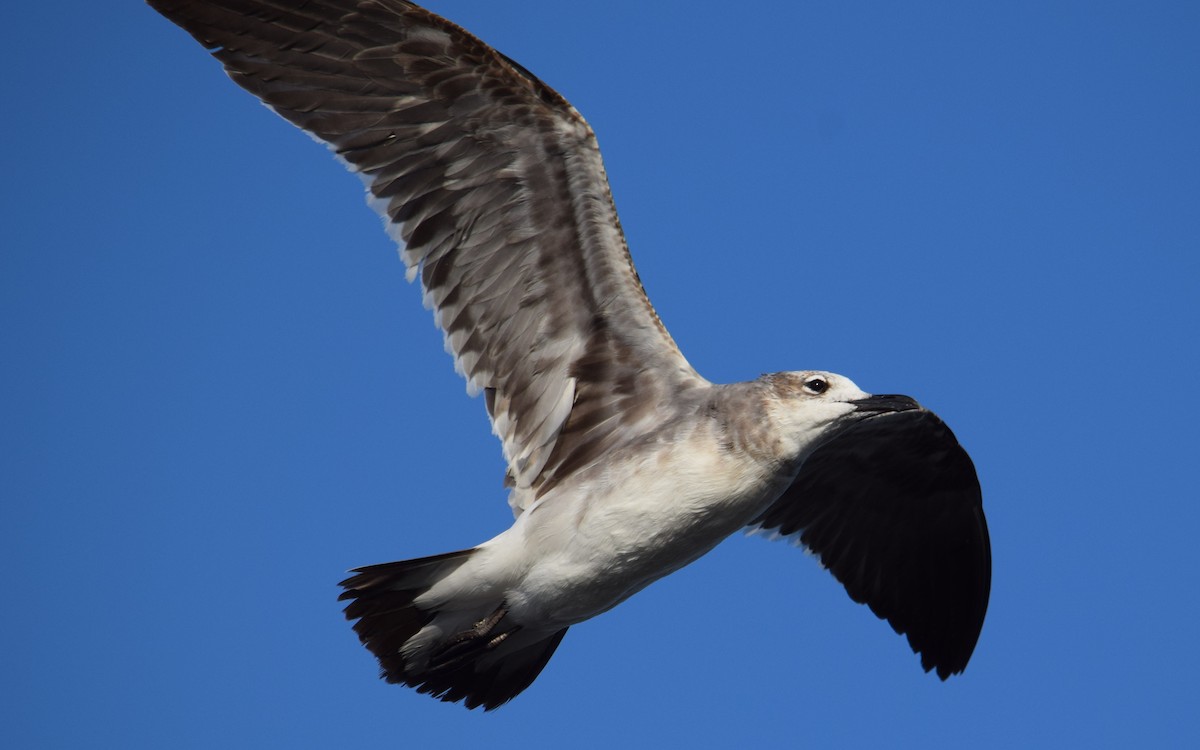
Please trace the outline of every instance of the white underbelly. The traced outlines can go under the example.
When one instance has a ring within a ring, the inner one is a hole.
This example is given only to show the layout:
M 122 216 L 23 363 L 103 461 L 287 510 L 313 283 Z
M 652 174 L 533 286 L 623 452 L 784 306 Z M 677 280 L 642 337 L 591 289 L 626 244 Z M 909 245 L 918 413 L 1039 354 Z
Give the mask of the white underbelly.
M 650 583 L 696 560 L 732 533 L 745 526 L 776 494 L 771 473 L 760 467 L 732 462 L 722 452 L 676 449 L 627 469 L 619 476 L 611 467 L 555 494 L 525 513 L 509 533 L 520 536 L 530 563 L 526 574 L 510 597 L 514 617 L 560 627 L 583 621 L 615 606 Z

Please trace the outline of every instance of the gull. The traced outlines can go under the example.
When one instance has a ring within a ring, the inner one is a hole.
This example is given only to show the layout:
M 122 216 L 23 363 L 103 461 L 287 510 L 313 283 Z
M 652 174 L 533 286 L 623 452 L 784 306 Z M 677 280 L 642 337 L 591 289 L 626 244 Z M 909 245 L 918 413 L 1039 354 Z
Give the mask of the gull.
M 974 464 L 943 421 L 908 396 L 867 394 L 845 376 L 814 370 L 773 373 L 744 383 L 713 384 L 693 370 L 651 307 L 630 258 L 593 131 L 572 105 L 529 71 L 450 21 L 402 0 L 148 0 L 151 6 L 193 36 L 218 59 L 234 82 L 328 147 L 361 179 L 442 331 L 449 352 L 473 395 L 482 393 L 493 431 L 502 444 L 513 525 L 487 542 L 460 551 L 354 569 L 339 596 L 360 640 L 378 660 L 383 678 L 471 708 L 495 709 L 526 689 L 541 672 L 571 626 L 605 612 L 655 581 L 693 562 L 739 529 L 758 530 L 802 544 L 859 601 L 905 636 L 924 668 L 943 679 L 964 670 L 976 646 L 987 609 L 991 576 L 990 543 Z

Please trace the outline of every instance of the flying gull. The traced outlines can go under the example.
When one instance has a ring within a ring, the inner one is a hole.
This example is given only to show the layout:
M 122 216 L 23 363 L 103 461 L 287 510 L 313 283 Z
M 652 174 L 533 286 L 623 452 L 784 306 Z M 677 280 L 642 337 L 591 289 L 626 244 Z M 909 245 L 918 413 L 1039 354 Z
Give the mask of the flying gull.
M 410 280 L 417 277 L 468 389 L 481 394 L 507 463 L 505 483 L 515 520 L 510 528 L 472 549 L 360 568 L 342 583 L 346 618 L 381 665 L 382 677 L 443 699 L 492 710 L 522 692 L 538 676 L 570 626 L 596 616 L 704 554 L 739 529 L 762 530 L 804 544 L 858 601 L 905 636 L 925 669 L 944 679 L 965 669 L 978 639 L 988 604 L 991 573 L 990 545 L 975 468 L 947 425 L 908 396 L 866 394 L 844 376 L 815 370 L 773 373 L 745 383 L 711 384 L 690 366 L 655 313 L 632 266 L 593 131 L 567 101 L 523 67 L 449 21 L 402 0 L 148 0 L 153 7 L 212 51 L 232 80 L 333 150 L 366 184 L 369 198 L 399 245 Z

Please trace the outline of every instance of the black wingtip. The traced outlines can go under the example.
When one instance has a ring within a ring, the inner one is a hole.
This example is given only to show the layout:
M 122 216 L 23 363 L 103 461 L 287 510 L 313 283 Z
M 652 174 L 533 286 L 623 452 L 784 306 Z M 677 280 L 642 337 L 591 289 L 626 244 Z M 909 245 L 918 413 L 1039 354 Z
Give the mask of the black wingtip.
M 973 462 L 944 422 L 925 409 L 880 408 L 828 440 L 807 459 L 793 483 L 754 524 L 799 539 L 845 587 L 852 600 L 863 603 L 905 637 L 924 669 L 945 680 L 964 671 L 976 648 L 988 608 L 991 582 L 990 539 L 982 506 L 981 491 Z M 899 399 L 888 399 L 878 405 L 904 405 Z

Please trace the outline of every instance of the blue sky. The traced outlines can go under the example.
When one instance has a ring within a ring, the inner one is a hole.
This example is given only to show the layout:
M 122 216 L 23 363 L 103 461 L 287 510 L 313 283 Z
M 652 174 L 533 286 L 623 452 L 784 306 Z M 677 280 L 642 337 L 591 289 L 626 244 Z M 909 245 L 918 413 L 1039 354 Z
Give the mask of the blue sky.
M 995 572 L 989 616 L 969 671 L 945 684 L 923 673 L 904 643 L 796 548 L 740 537 L 569 635 L 539 680 L 512 704 L 486 716 L 384 684 L 341 616 L 334 586 L 348 567 L 463 548 L 493 536 L 511 521 L 500 483 L 503 464 L 480 402 L 469 398 L 357 181 L 316 145 L 239 90 L 191 39 L 140 3 L 23 3 L 6 13 L 3 136 L 0 368 L 0 564 L 6 572 L 0 744 L 10 747 L 458 747 L 783 745 L 1194 746 L 1197 600 L 1196 377 L 1200 356 L 1200 7 L 1193 3 L 800 3 L 472 1 L 428 3 L 525 65 L 570 99 L 596 128 L 635 261 L 660 314 L 697 370 L 716 382 L 747 379 L 769 370 L 820 368 L 847 374 L 868 391 L 910 393 L 945 417 L 977 462 L 992 534 Z

